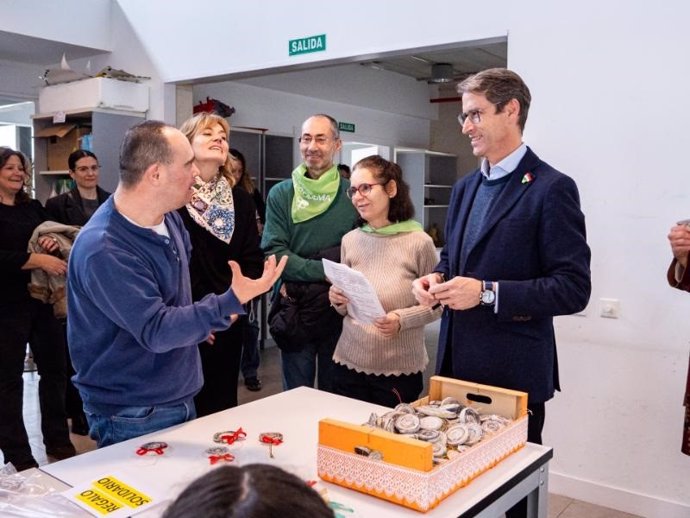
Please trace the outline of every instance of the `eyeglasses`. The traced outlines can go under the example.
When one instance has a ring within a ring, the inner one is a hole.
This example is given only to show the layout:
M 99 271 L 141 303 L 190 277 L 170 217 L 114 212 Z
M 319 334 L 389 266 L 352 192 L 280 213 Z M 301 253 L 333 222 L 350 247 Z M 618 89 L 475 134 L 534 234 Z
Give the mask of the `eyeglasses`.
M 91 166 L 82 166 L 76 167 L 75 171 L 82 174 L 87 173 L 90 171 L 94 172 L 98 172 L 100 167 L 99 165 L 93 165 Z
M 358 193 L 363 196 L 368 196 L 371 192 L 374 186 L 379 185 L 385 185 L 382 183 L 377 183 L 373 184 L 363 183 L 356 187 L 352 186 L 346 190 L 346 195 L 347 193 L 348 198 L 352 199 L 356 193 Z
M 306 136 L 301 136 L 299 139 L 300 144 L 307 146 L 311 145 L 313 141 L 317 143 L 316 144 L 320 146 L 325 145 L 331 140 L 329 137 L 321 136 L 313 137 L 308 135 Z
M 470 110 L 467 112 L 463 112 L 458 115 L 458 120 L 461 126 L 464 126 L 465 122 L 468 118 L 473 124 L 477 124 L 481 122 L 481 115 L 483 114 L 483 110 L 474 109 L 476 110 Z

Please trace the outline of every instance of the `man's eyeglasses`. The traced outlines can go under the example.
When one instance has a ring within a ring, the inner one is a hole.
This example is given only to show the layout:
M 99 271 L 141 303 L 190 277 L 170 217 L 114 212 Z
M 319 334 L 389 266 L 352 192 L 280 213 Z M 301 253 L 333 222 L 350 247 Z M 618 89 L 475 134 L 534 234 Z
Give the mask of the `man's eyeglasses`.
M 76 167 L 75 171 L 79 173 L 87 173 L 90 171 L 94 172 L 98 172 L 101 166 L 97 165 L 93 165 L 91 166 L 82 166 Z
M 382 183 L 377 183 L 373 184 L 363 183 L 356 187 L 352 186 L 346 190 L 346 194 L 351 200 L 357 192 L 358 193 L 363 196 L 368 196 L 371 192 L 374 186 L 379 185 L 385 185 Z
M 313 141 L 318 145 L 324 145 L 328 143 L 331 139 L 329 137 L 321 136 L 314 137 L 310 136 L 301 136 L 299 139 L 300 144 L 307 146 L 311 145 Z
M 458 115 L 458 120 L 461 126 L 463 126 L 468 118 L 473 124 L 477 124 L 481 122 L 481 116 L 484 111 L 476 109 L 474 110 L 470 110 L 467 112 L 463 112 Z

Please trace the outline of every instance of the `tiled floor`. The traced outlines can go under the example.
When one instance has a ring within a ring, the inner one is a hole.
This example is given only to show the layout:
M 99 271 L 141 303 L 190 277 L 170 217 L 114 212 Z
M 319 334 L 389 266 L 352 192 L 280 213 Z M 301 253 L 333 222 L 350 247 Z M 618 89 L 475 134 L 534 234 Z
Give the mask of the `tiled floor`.
M 641 518 L 630 514 L 595 505 L 551 493 L 548 504 L 548 518 Z M 262 351 L 262 361 L 259 370 L 259 376 L 263 384 L 262 390 L 257 392 L 248 391 L 240 378 L 238 394 L 240 404 L 256 400 L 282 391 L 282 385 L 279 350 L 275 347 L 269 347 Z M 34 373 L 25 373 L 25 381 L 24 416 L 33 452 L 37 462 L 41 465 L 48 463 L 41 437 L 39 423 L 40 415 L 37 396 L 38 382 L 38 376 Z M 427 336 L 427 347 L 430 358 L 430 363 L 425 380 L 431 375 L 435 361 L 435 348 L 438 336 L 438 325 L 428 327 Z M 89 438 L 72 434 L 71 439 L 79 454 L 95 448 L 95 443 Z

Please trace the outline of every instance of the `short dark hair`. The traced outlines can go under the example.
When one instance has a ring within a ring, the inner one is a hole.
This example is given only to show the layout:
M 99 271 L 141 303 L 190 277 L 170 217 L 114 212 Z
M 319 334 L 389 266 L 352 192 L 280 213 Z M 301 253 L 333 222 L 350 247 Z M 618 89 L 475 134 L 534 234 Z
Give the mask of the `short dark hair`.
M 4 147 L 0 147 L 0 168 L 4 167 L 5 165 L 12 156 L 16 156 L 20 161 L 24 169 L 24 187 L 17 192 L 15 196 L 14 203 L 17 205 L 28 202 L 31 198 L 27 192 L 31 176 L 31 164 L 27 156 L 20 151 L 15 150 L 9 147 Z
M 78 149 L 70 154 L 68 158 L 68 166 L 70 171 L 75 171 L 77 161 L 83 158 L 88 157 L 94 158 L 98 162 L 96 155 L 92 151 L 82 149 Z
M 349 179 L 351 175 L 351 171 L 350 167 L 346 164 L 342 163 L 338 163 L 340 164 L 337 164 L 337 169 L 340 174 L 342 178 Z
M 405 182 L 401 168 L 398 164 L 389 161 L 378 155 L 371 155 L 360 160 L 352 168 L 353 172 L 360 168 L 364 168 L 371 169 L 374 173 L 375 178 L 380 181 L 385 185 L 392 180 L 396 182 L 397 192 L 395 196 L 390 201 L 388 216 L 388 220 L 392 223 L 406 221 L 414 217 L 415 211 L 413 203 L 411 199 L 409 185 Z M 358 218 L 357 225 L 361 226 L 366 223 L 362 218 Z
M 307 120 L 311 118 L 318 117 L 326 118 L 330 124 L 334 139 L 340 139 L 340 135 L 338 125 L 338 123 L 335 118 L 327 114 L 319 113 L 311 116 L 307 118 Z
M 531 101 L 531 94 L 528 87 L 518 74 L 505 68 L 490 68 L 482 71 L 467 78 L 456 87 L 459 94 L 470 93 L 484 94 L 488 101 L 495 105 L 497 114 L 502 112 L 506 104 L 513 99 L 517 100 L 520 106 L 520 112 L 518 122 L 521 132 L 525 126 Z
M 120 181 L 126 187 L 134 187 L 142 178 L 144 171 L 152 165 L 158 163 L 168 165 L 173 161 L 173 151 L 167 138 L 163 133 L 164 129 L 173 127 L 163 122 L 154 120 L 148 120 L 131 127 L 125 134 L 120 150 L 119 164 L 120 168 Z
M 270 518 L 275 516 L 321 518 L 333 518 L 333 512 L 319 495 L 302 480 L 278 467 L 266 464 L 252 464 L 243 466 L 224 466 L 214 469 L 192 482 L 165 511 L 162 518 L 219 518 L 232 517 L 255 518 Z

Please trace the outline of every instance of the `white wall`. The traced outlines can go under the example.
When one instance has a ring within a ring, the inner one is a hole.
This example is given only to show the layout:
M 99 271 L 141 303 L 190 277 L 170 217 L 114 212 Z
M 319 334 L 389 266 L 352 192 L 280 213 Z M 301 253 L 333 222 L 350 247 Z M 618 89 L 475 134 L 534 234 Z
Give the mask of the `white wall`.
M 111 59 L 120 67 L 155 77 L 153 116 L 174 120 L 174 96 L 163 82 L 189 81 L 313 62 L 330 63 L 348 57 L 508 35 L 509 66 L 519 72 L 530 86 L 534 99 L 525 138 L 540 156 L 576 179 L 580 188 L 592 250 L 593 295 L 585 316 L 560 317 L 557 326 L 563 392 L 549 404 L 545 440 L 555 448 L 551 490 L 650 517 L 687 517 L 690 513 L 690 458 L 680 453 L 684 380 L 690 336 L 690 295 L 673 290 L 665 284 L 665 270 L 671 256 L 665 234 L 675 220 L 690 217 L 690 195 L 683 158 L 688 142 L 689 103 L 684 99 L 690 74 L 689 4 L 683 0 L 671 0 L 662 3 L 588 0 L 568 4 L 539 1 L 518 3 L 507 0 L 472 5 L 451 0 L 428 0 L 423 3 L 352 0 L 337 13 L 308 4 L 208 1 L 199 9 L 182 0 L 116 0 L 123 16 L 115 16 L 115 26 L 127 41 L 115 42 Z M 325 111 L 350 122 L 362 121 L 368 137 L 401 138 L 400 144 L 417 146 L 429 136 L 429 120 L 421 116 L 394 115 L 375 107 L 351 107 L 341 101 L 311 101 L 308 97 L 237 84 L 196 86 L 195 97 L 210 95 L 238 106 L 232 124 L 261 125 L 289 135 L 310 112 Z M 288 39 L 327 33 L 327 52 L 289 58 L 287 54 Z M 598 299 L 605 296 L 621 300 L 621 319 L 600 319 Z
M 7 97 L 19 100 L 37 100 L 39 88 L 44 84 L 40 77 L 45 71 L 45 66 L 39 66 L 6 61 L 0 61 L 0 97 Z
M 397 144 L 414 147 L 427 147 L 429 140 L 430 116 L 435 110 L 425 109 L 428 104 L 428 93 L 425 84 L 423 89 L 418 88 L 415 80 L 394 74 L 396 80 L 392 85 L 398 87 L 395 103 L 400 106 L 409 105 L 423 108 L 406 109 L 415 115 L 403 115 L 398 112 L 366 107 L 377 104 L 372 99 L 385 98 L 385 86 L 392 83 L 385 78 L 393 75 L 391 73 L 378 74 L 374 85 L 380 85 L 382 89 L 371 88 L 372 94 L 368 101 L 352 105 L 356 100 L 367 97 L 367 87 L 372 84 L 371 80 L 354 81 L 337 91 L 336 100 L 339 96 L 343 101 L 324 100 L 324 82 L 305 81 L 299 93 L 279 91 L 252 85 L 271 84 L 289 90 L 294 78 L 289 77 L 286 85 L 285 76 L 279 76 L 273 81 L 256 80 L 248 81 L 231 81 L 194 86 L 194 105 L 208 97 L 214 98 L 234 107 L 236 111 L 230 119 L 233 126 L 268 128 L 272 133 L 299 136 L 303 120 L 315 113 L 326 113 L 341 121 L 354 123 L 356 131 L 352 133 L 342 133 L 341 137 L 345 140 L 392 146 Z M 356 77 L 374 72 L 355 65 L 329 68 L 321 77 Z M 408 80 L 407 88 L 399 83 L 397 79 Z M 338 84 L 332 84 L 329 90 L 335 92 Z M 316 77 L 316 73 L 307 73 L 307 76 Z M 342 102 L 349 97 L 349 103 Z M 294 155 L 299 161 L 299 153 Z
M 110 47 L 110 31 L 108 30 L 111 13 L 112 0 L 61 0 L 57 2 L 53 0 L 0 0 L 0 31 L 92 48 L 107 51 Z

